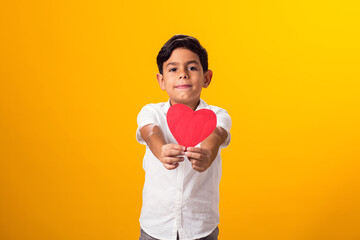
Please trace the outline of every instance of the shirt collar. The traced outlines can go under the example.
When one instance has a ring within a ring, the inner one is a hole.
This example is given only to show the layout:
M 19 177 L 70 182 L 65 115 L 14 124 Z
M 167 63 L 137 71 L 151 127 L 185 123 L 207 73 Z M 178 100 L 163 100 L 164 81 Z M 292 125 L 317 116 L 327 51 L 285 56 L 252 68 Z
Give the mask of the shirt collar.
M 195 111 L 197 110 L 206 108 L 209 109 L 209 107 L 207 103 L 201 99 L 200 98 L 200 102 L 197 107 Z M 167 112 L 169 109 L 171 105 L 170 104 L 170 99 L 163 105 L 163 109 L 164 113 L 168 113 Z

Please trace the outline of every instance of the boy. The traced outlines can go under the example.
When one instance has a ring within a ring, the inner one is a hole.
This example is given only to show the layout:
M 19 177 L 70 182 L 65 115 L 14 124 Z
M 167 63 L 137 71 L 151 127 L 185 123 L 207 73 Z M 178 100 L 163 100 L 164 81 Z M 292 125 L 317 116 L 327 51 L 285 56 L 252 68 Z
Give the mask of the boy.
M 212 76 L 212 71 L 208 69 L 207 52 L 194 37 L 183 35 L 175 35 L 164 44 L 157 57 L 158 70 L 157 79 L 161 89 L 166 91 L 169 96 L 169 100 L 163 103 L 149 104 L 142 108 L 137 119 L 138 127 L 136 135 L 138 142 L 146 145 L 146 150 L 143 162 L 143 167 L 146 173 L 143 191 L 143 204 L 140 217 L 141 233 L 140 240 L 148 240 L 155 239 L 170 240 L 217 239 L 218 234 L 219 212 L 218 206 L 219 200 L 219 185 L 221 174 L 221 163 L 220 150 L 228 145 L 230 141 L 230 135 L 231 119 L 227 112 L 219 107 L 207 105 L 200 97 L 202 89 L 209 86 Z M 196 146 L 186 148 L 178 144 L 168 128 L 166 120 L 166 114 L 170 106 L 179 103 L 186 105 L 195 111 L 204 108 L 214 111 L 217 117 L 217 127 L 205 140 Z

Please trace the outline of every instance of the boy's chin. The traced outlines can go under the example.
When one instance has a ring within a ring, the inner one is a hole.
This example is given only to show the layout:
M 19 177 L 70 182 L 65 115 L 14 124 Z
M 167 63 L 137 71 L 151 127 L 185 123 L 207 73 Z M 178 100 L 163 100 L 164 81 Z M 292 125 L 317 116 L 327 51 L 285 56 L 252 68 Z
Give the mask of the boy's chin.
M 192 100 L 184 99 L 170 99 L 170 100 L 173 106 L 174 103 L 175 104 L 193 105 L 198 103 L 200 101 L 200 97 L 199 99 L 190 99 Z

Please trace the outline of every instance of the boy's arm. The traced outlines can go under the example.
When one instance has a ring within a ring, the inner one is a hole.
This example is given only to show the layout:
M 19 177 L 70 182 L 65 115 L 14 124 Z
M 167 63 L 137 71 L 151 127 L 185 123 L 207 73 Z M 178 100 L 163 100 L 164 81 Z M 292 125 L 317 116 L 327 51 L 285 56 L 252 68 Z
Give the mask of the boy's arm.
M 184 160 L 184 158 L 178 155 L 184 155 L 185 147 L 177 144 L 167 144 L 165 140 L 164 136 L 161 130 L 157 125 L 153 124 L 149 124 L 142 127 L 140 131 L 141 136 L 149 147 L 153 154 L 163 163 L 164 167 L 170 170 L 177 168 L 180 162 Z
M 222 127 L 218 127 L 201 143 L 201 147 L 187 147 L 185 154 L 189 159 L 192 164 L 193 169 L 200 172 L 203 172 L 209 168 L 216 157 L 219 149 L 220 145 L 224 143 L 227 138 L 228 134 L 226 130 L 225 131 Z

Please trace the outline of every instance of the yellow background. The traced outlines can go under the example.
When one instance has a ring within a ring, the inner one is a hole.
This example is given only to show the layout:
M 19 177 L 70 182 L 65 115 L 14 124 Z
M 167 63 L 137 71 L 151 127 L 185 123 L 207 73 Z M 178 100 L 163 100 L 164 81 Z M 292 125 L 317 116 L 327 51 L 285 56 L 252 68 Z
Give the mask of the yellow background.
M 174 34 L 187 34 L 197 37 L 209 53 L 209 66 L 214 72 L 212 84 L 201 95 L 207 103 L 228 109 L 233 121 L 231 146 L 223 150 L 223 171 L 220 206 L 221 214 L 220 239 L 273 240 L 360 240 L 360 96 L 360 27 L 358 1 L 284 1 L 279 0 L 231 1 L 68 1 L 20 1 L 2 0 L 0 4 L 0 240 L 29 239 L 137 239 L 139 235 L 138 221 L 141 205 L 141 194 L 144 178 L 142 160 L 145 148 L 136 142 L 135 135 L 137 113 L 146 103 L 166 101 L 168 96 L 158 88 L 156 79 L 157 68 L 155 58 L 162 45 Z

